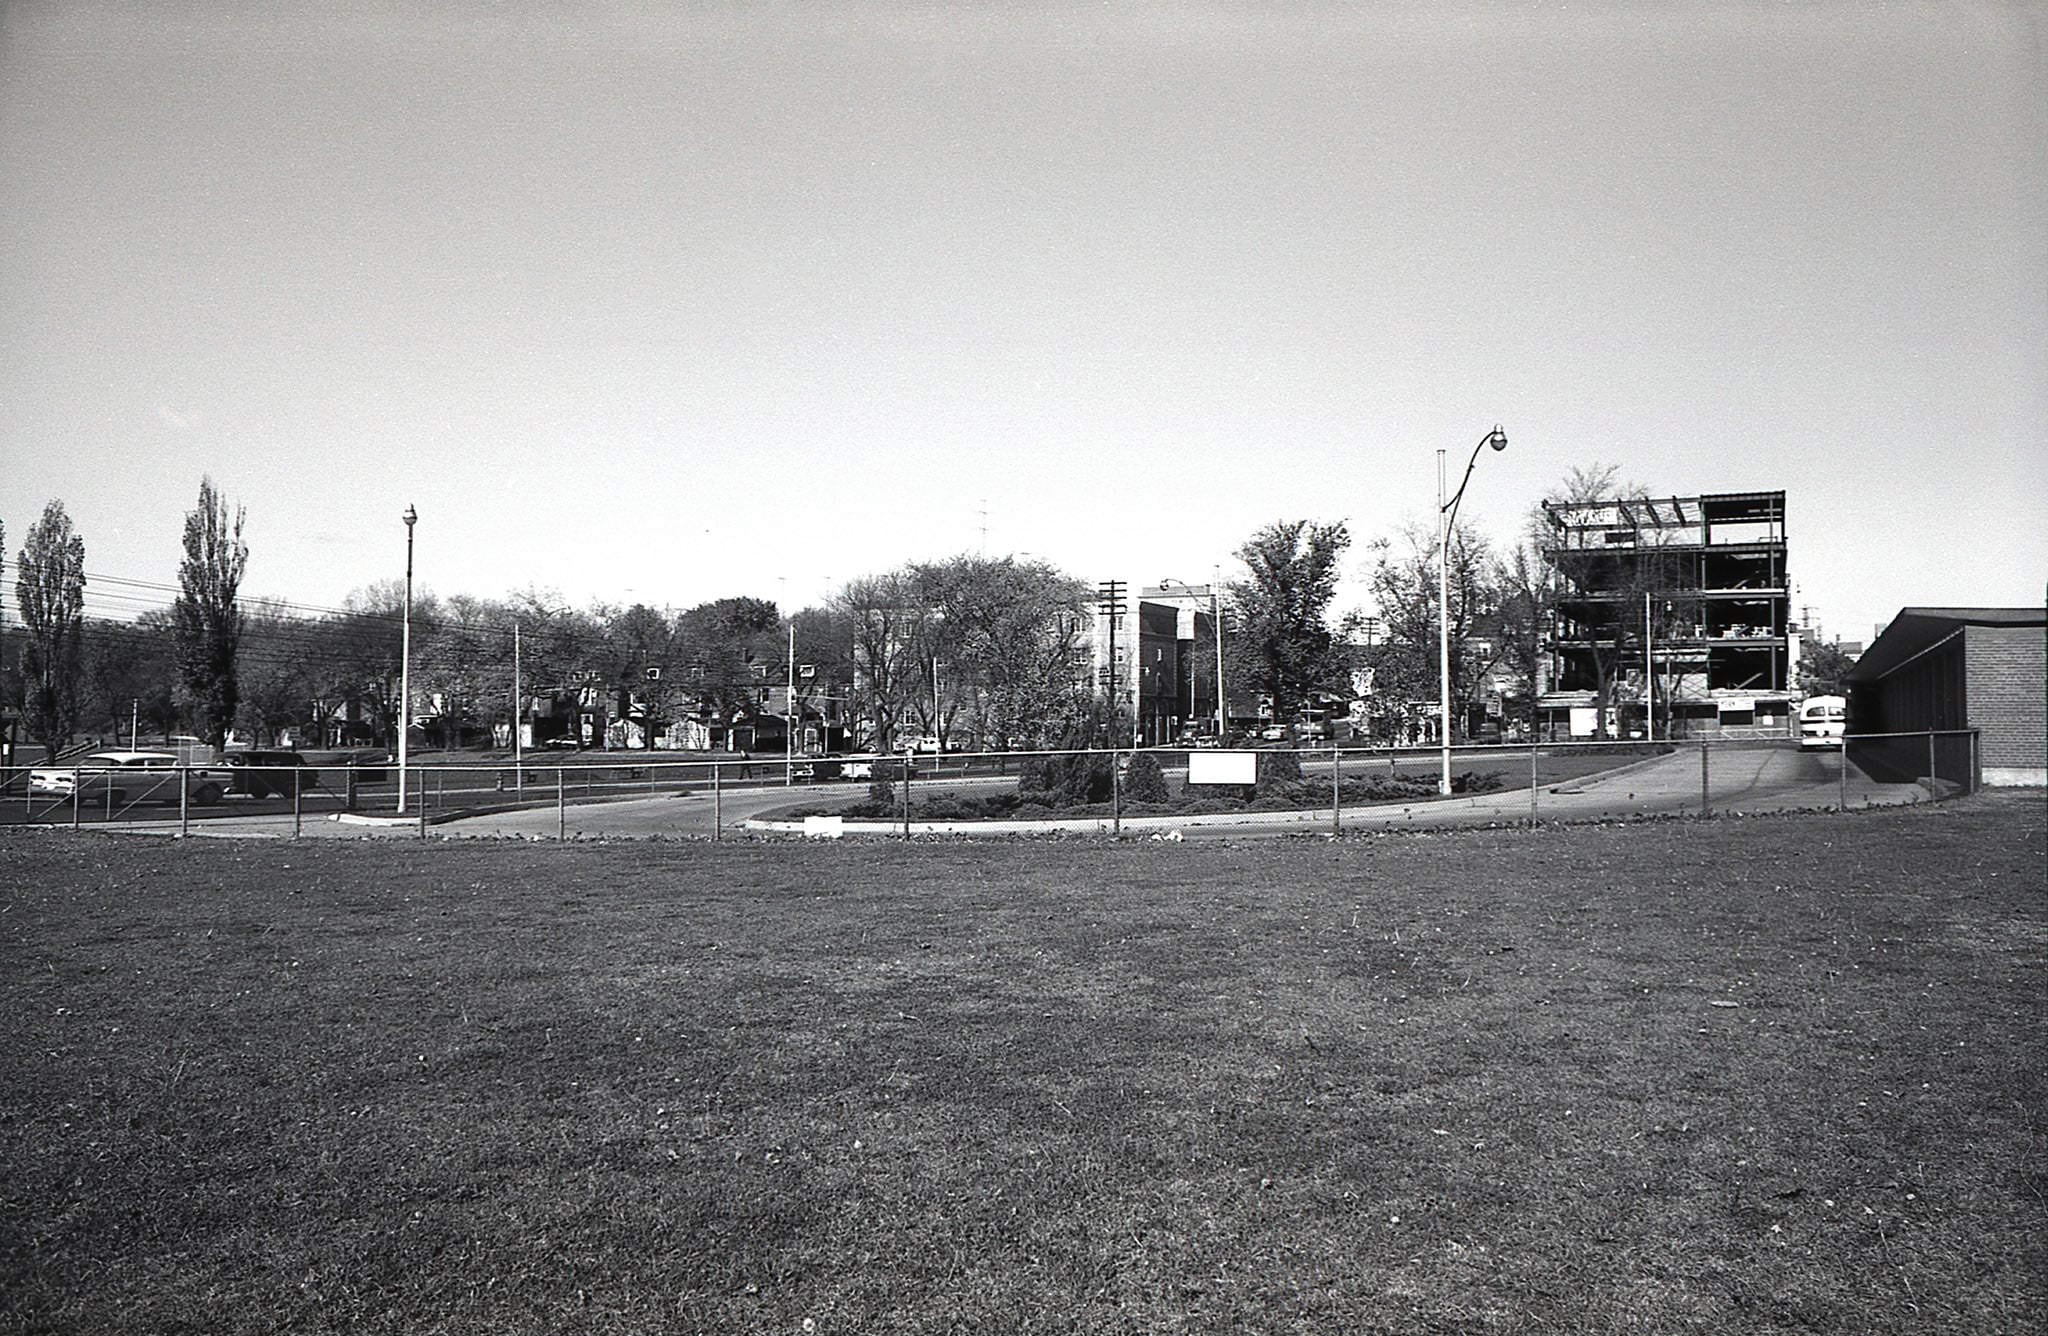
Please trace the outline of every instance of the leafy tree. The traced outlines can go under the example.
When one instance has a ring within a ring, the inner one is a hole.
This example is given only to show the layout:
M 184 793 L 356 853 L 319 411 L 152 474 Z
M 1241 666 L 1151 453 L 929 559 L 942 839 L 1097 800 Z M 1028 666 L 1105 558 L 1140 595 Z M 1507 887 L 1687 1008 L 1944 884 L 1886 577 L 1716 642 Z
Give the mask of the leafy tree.
M 1339 560 L 1351 541 L 1346 525 L 1281 520 L 1259 530 L 1236 552 L 1249 574 L 1228 586 L 1236 625 L 1233 642 L 1237 650 L 1236 681 L 1248 680 L 1272 701 L 1276 720 L 1293 720 L 1317 691 L 1345 689 L 1346 664 L 1325 617 L 1335 594 Z
M 1379 539 L 1371 547 L 1377 558 L 1369 583 L 1383 634 L 1366 655 L 1378 695 L 1402 702 L 1433 701 L 1438 697 L 1441 646 L 1439 635 L 1439 579 L 1436 534 L 1417 525 L 1408 525 L 1395 540 Z M 1455 706 L 1469 705 L 1500 655 L 1499 640 L 1480 633 L 1495 630 L 1502 600 L 1489 543 L 1460 521 L 1449 534 L 1448 602 L 1451 698 Z M 1453 728 L 1466 711 L 1454 710 Z
M 1497 594 L 1498 637 L 1496 643 L 1500 660 L 1516 684 L 1509 709 L 1532 733 L 1536 723 L 1536 706 L 1544 684 L 1545 635 L 1556 596 L 1556 577 L 1544 560 L 1532 534 L 1493 564 L 1493 581 Z
M 1855 661 L 1842 648 L 1839 643 L 1815 640 L 1801 645 L 1798 673 L 1798 684 L 1803 695 L 1845 695 L 1846 678 Z
M 60 500 L 51 500 L 29 532 L 17 562 L 16 594 L 26 637 L 22 658 L 24 722 L 29 732 L 42 743 L 49 757 L 57 757 L 75 729 L 79 719 L 85 548 Z
M 694 606 L 678 616 L 669 652 L 683 674 L 684 685 L 697 699 L 700 707 L 721 722 L 731 722 L 736 715 L 753 715 L 761 710 L 766 693 L 780 681 L 774 675 L 786 656 L 780 616 L 774 602 L 752 597 L 729 597 Z
M 1078 714 L 1089 665 L 1090 591 L 1082 582 L 1043 562 L 964 555 L 941 562 L 913 565 L 906 574 L 917 599 L 930 613 L 920 624 L 919 666 L 928 674 L 921 702 L 933 701 L 938 714 L 926 718 L 927 730 L 946 737 L 964 713 L 981 746 L 996 749 L 1036 744 Z M 936 666 L 942 671 L 940 691 L 931 692 L 929 672 Z
M 218 751 L 234 719 L 239 697 L 236 657 L 243 623 L 236 596 L 249 557 L 242 535 L 244 512 L 238 507 L 230 519 L 227 503 L 215 490 L 209 477 L 202 478 L 197 505 L 186 517 L 183 540 L 184 554 L 179 573 L 180 592 L 173 609 L 178 663 L 188 710 L 199 736 Z

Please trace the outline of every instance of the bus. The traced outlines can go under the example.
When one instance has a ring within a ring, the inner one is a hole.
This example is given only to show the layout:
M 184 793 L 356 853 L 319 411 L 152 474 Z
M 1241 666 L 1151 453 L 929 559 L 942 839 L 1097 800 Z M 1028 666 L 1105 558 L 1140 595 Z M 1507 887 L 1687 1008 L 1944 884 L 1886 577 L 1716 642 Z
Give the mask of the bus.
M 1846 717 L 1846 702 L 1842 696 L 1824 695 L 1805 698 L 1799 708 L 1799 747 L 1803 750 L 1842 748 Z

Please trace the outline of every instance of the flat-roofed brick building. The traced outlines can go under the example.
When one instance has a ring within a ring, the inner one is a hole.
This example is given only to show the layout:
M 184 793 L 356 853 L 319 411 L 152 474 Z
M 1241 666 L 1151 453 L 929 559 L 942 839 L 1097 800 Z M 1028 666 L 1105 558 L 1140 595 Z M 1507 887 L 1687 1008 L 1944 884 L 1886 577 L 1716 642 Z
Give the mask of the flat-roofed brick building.
M 1986 785 L 2042 785 L 2048 782 L 2048 614 L 2041 608 L 1906 607 L 1887 626 L 1848 673 L 1851 734 L 1978 731 L 1974 765 Z M 1895 745 L 1880 752 L 1874 747 L 1853 749 L 1860 765 L 1867 751 L 1873 762 L 1917 778 L 1933 765 L 1945 779 L 1962 759 L 1958 742 L 1937 740 L 1937 747 Z

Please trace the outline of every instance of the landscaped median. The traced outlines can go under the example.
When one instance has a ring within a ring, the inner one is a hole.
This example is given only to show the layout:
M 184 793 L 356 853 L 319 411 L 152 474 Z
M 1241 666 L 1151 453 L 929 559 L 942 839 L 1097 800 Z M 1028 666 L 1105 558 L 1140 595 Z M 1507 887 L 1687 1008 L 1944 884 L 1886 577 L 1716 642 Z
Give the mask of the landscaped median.
M 1467 761 L 1452 774 L 1452 795 L 1441 795 L 1434 757 L 1425 771 L 1411 756 L 1402 770 L 1397 759 L 1276 751 L 1257 752 L 1256 780 L 1249 784 L 1201 784 L 1170 779 L 1156 752 L 1126 753 L 1121 770 L 1108 752 L 1035 757 L 1023 763 L 1018 779 L 977 786 L 976 790 L 912 794 L 906 811 L 901 786 L 890 782 L 871 783 L 864 796 L 798 802 L 748 820 L 747 829 L 765 833 L 852 834 L 913 834 L 1097 833 L 1123 827 L 1142 832 L 1182 827 L 1328 825 L 1334 811 L 1415 807 L 1505 791 L 1532 783 L 1529 751 L 1503 753 L 1483 761 Z M 1668 745 L 1615 750 L 1538 752 L 1533 784 L 1552 785 L 1619 770 L 1672 753 Z M 1329 766 L 1338 765 L 1334 786 Z

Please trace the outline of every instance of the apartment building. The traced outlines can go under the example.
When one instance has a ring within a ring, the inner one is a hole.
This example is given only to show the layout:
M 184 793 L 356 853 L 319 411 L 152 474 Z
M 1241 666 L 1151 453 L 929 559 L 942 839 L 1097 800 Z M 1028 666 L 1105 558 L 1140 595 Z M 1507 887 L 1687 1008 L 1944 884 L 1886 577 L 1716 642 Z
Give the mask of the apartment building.
M 1131 740 L 1138 745 L 1159 745 L 1175 741 L 1187 730 L 1214 732 L 1216 708 L 1215 622 L 1209 586 L 1172 584 L 1143 588 L 1122 614 L 1113 618 L 1098 605 L 1091 639 L 1097 691 L 1117 698 L 1131 725 Z M 1114 624 L 1115 655 L 1113 667 L 1110 652 L 1112 620 Z

